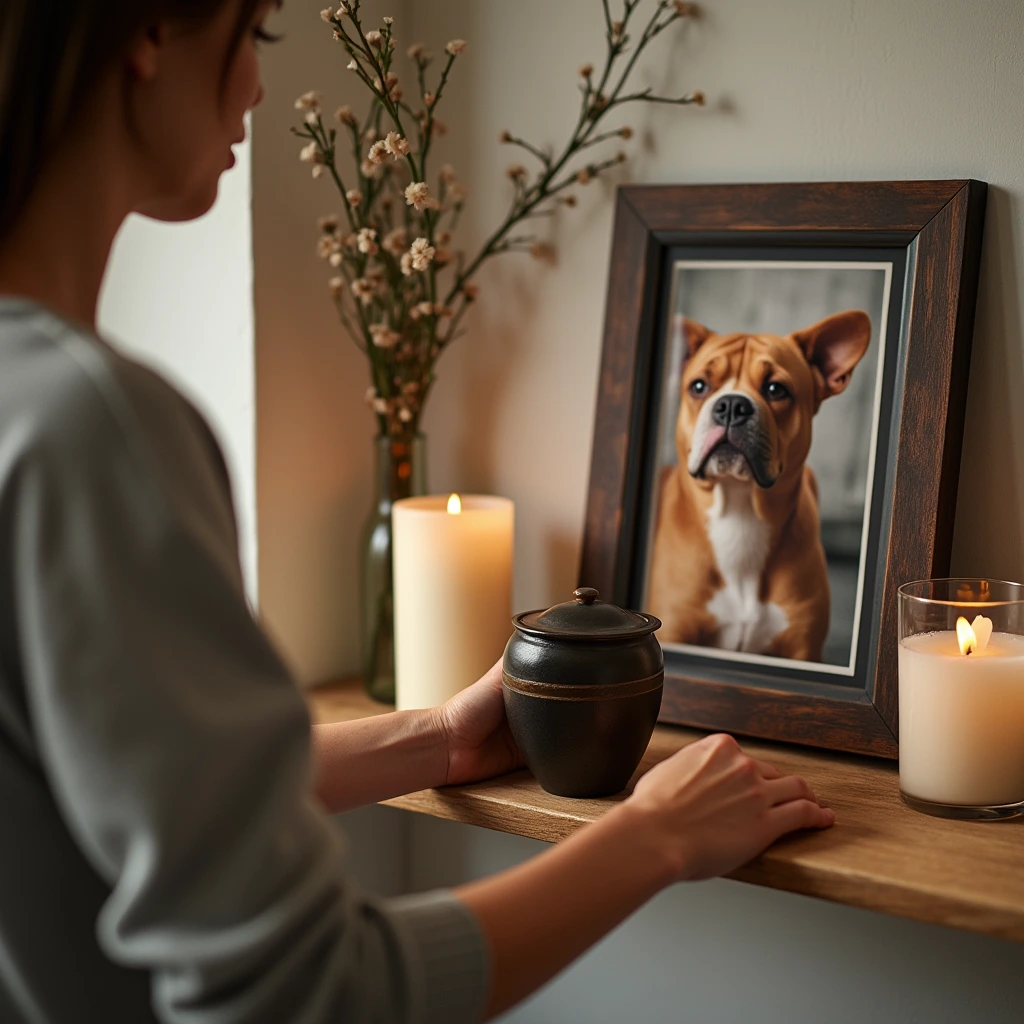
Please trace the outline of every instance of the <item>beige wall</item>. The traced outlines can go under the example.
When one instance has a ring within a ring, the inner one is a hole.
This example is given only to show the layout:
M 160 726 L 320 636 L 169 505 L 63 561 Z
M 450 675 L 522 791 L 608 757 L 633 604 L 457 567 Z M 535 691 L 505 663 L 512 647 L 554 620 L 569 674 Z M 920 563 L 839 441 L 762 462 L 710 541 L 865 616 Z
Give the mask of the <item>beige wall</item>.
M 706 109 L 633 108 L 632 179 L 653 182 L 713 182 L 974 176 L 992 183 L 953 566 L 955 570 L 1024 578 L 1024 370 L 1020 262 L 1024 87 L 1021 53 L 1024 7 L 1012 0 L 972 4 L 836 0 L 719 0 L 689 32 L 660 42 L 639 79 L 665 90 L 703 88 L 712 100 Z M 366 384 L 363 360 L 339 331 L 323 291 L 323 269 L 312 253 L 312 219 L 334 205 L 328 181 L 309 182 L 286 130 L 295 93 L 315 85 L 340 103 L 353 83 L 313 9 L 287 4 L 283 18 L 289 40 L 267 56 L 268 101 L 257 114 L 254 158 L 261 595 L 266 616 L 306 680 L 357 670 L 357 534 L 369 499 L 372 423 L 360 400 Z M 552 226 L 561 257 L 553 269 L 519 256 L 492 261 L 480 278 L 484 294 L 467 333 L 444 359 L 427 419 L 432 489 L 479 489 L 508 495 L 517 502 L 516 605 L 533 607 L 564 596 L 574 585 L 585 499 L 611 231 L 612 199 L 608 184 L 580 189 L 581 206 Z M 515 156 L 495 139 L 505 126 L 541 142 L 561 139 L 576 110 L 575 68 L 601 55 L 599 5 L 589 0 L 520 0 L 512 4 L 433 0 L 428 4 L 390 4 L 402 46 L 421 36 L 437 48 L 454 35 L 471 43 L 452 80 L 442 115 L 453 127 L 441 151 L 471 183 L 473 203 L 461 238 L 470 250 L 503 213 L 508 196 L 503 171 Z
M 340 51 L 318 16 L 321 3 L 287 4 L 273 25 L 286 35 L 286 43 L 266 48 L 263 63 L 266 100 L 254 114 L 253 157 L 256 339 L 257 461 L 260 602 L 265 621 L 303 682 L 317 681 L 358 670 L 358 532 L 369 507 L 374 423 L 361 399 L 367 386 L 365 360 L 341 331 L 327 292 L 327 266 L 315 256 L 316 217 L 341 208 L 330 179 L 312 180 L 307 166 L 297 160 L 300 144 L 287 129 L 296 122 L 295 98 L 307 89 L 320 89 L 330 112 L 343 102 L 359 100 Z
M 954 559 L 957 570 L 1024 578 L 1024 303 L 1018 283 L 1024 216 L 1024 6 L 1015 0 L 962 4 L 947 0 L 710 0 L 704 21 L 653 60 L 646 79 L 663 88 L 704 88 L 713 101 L 705 111 L 664 109 L 637 114 L 632 177 L 649 182 L 722 182 L 975 176 L 991 183 Z M 257 113 L 254 170 L 258 350 L 260 565 L 263 609 L 306 680 L 357 669 L 355 538 L 369 499 L 371 422 L 362 405 L 365 367 L 333 322 L 312 248 L 312 218 L 329 207 L 329 186 L 307 182 L 286 132 L 293 96 L 308 87 L 340 89 L 350 84 L 312 4 L 285 6 L 287 44 L 267 52 L 267 105 Z M 673 887 L 511 1017 L 526 1024 L 645 1021 L 1019 1021 L 1024 992 L 1022 947 L 728 882 Z M 556 227 L 562 256 L 553 270 L 520 258 L 494 262 L 480 280 L 485 289 L 469 333 L 445 359 L 428 419 L 433 489 L 484 489 L 515 498 L 518 522 L 516 603 L 534 607 L 573 588 L 585 498 L 611 230 L 611 197 L 605 185 L 591 185 L 580 208 Z M 513 157 L 494 140 L 503 127 L 553 142 L 574 115 L 575 67 L 600 55 L 598 0 L 431 0 L 376 8 L 394 17 L 403 46 L 421 34 L 436 47 L 455 35 L 471 42 L 451 86 L 446 153 L 474 189 L 465 240 L 468 245 L 502 214 L 506 197 L 503 170 Z M 515 864 L 542 849 L 527 840 L 412 816 L 407 830 L 352 836 L 364 851 L 386 841 L 404 844 L 412 887 L 451 884 Z

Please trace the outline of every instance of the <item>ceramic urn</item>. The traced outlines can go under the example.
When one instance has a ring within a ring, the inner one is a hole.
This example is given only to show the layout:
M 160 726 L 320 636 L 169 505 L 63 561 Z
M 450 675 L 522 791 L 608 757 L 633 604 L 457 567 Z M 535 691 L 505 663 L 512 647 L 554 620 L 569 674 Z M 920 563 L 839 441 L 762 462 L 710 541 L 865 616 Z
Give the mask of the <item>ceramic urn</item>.
M 596 590 L 581 587 L 572 600 L 545 610 L 521 613 L 514 618 L 515 631 L 506 648 L 503 666 L 504 703 L 511 730 L 531 771 L 547 792 L 568 797 L 600 797 L 622 792 L 638 766 L 653 733 L 661 703 L 664 674 L 663 652 L 654 632 L 662 626 L 658 618 L 601 601 Z

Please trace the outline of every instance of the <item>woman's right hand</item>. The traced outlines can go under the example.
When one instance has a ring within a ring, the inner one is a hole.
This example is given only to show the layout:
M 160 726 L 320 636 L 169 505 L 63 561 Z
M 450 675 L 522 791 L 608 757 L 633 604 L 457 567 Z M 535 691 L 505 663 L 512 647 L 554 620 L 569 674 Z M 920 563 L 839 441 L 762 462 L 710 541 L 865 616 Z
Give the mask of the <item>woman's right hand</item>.
M 644 812 L 677 868 L 675 881 L 704 879 L 726 874 L 754 858 L 781 836 L 797 829 L 830 827 L 836 818 L 832 810 L 821 806 L 808 784 L 797 776 L 784 776 L 776 767 L 743 754 L 736 740 L 725 734 L 714 734 L 685 747 L 647 771 L 623 805 Z

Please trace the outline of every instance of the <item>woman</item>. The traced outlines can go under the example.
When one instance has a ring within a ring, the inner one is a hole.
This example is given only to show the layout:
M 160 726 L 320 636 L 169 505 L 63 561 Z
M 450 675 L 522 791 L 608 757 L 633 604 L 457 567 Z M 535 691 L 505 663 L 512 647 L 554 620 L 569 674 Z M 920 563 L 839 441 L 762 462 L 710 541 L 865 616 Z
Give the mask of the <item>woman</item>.
M 498 669 L 442 707 L 310 730 L 303 699 L 247 610 L 237 558 L 235 528 L 223 460 L 203 420 L 165 381 L 113 351 L 94 332 L 97 297 L 114 235 L 131 210 L 168 222 L 195 218 L 210 208 L 249 109 L 261 100 L 256 48 L 273 0 L 4 0 L 0 7 L 0 768 L 0 1019 L 57 1022 L 470 1021 L 498 1014 L 540 986 L 665 885 L 729 872 L 790 830 L 832 824 L 805 783 L 743 755 L 730 737 L 710 736 L 650 770 L 628 798 L 563 844 L 501 875 L 455 889 L 384 902 L 361 892 L 346 879 L 330 813 L 421 788 L 482 778 L 521 764 L 504 719 Z

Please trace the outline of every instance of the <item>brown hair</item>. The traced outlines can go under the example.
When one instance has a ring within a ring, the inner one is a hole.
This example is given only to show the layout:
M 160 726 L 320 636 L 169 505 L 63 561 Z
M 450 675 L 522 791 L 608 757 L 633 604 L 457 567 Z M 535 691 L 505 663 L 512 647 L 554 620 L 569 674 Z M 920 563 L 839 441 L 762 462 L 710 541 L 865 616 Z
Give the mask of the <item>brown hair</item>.
M 147 26 L 166 20 L 200 23 L 213 17 L 230 0 L 76 0 L 71 4 L 54 0 L 0 0 L 0 239 L 6 235 L 23 210 L 45 161 L 65 134 L 84 99 L 110 65 Z M 242 0 L 227 59 L 234 55 L 260 0 Z

